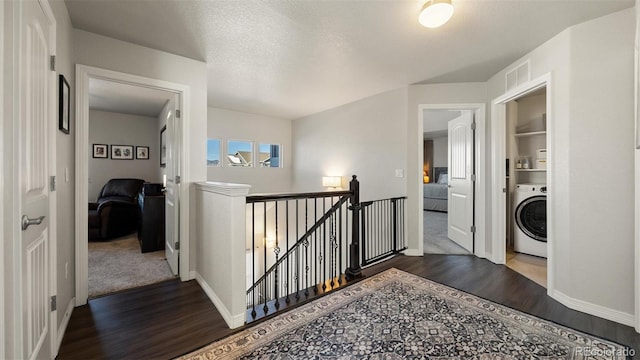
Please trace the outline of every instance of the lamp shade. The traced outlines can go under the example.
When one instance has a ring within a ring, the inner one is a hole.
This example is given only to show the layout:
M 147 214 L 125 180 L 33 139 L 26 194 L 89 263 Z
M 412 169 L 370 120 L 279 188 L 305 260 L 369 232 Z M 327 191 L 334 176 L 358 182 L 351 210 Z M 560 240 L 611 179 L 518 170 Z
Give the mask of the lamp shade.
M 341 177 L 339 176 L 323 176 L 322 179 L 322 186 L 325 187 L 329 187 L 336 188 L 341 186 Z
M 424 5 L 419 15 L 419 23 L 424 26 L 430 28 L 435 28 L 444 25 L 452 17 L 454 10 L 451 0 L 428 0 Z

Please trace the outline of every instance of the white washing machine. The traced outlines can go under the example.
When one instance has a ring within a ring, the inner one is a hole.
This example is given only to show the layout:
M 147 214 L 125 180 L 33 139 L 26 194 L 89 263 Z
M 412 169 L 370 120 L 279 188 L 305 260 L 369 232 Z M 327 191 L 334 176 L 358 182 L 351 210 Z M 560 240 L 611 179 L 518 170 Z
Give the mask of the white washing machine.
M 547 258 L 547 216 L 546 199 L 547 187 L 543 184 L 518 184 L 516 186 L 515 205 L 514 251 L 518 252 Z

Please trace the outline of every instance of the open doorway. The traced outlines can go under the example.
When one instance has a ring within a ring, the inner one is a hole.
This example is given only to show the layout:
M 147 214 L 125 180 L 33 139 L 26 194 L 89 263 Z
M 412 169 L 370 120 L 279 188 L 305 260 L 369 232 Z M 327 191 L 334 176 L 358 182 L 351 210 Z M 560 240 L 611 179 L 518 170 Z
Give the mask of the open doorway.
M 463 192 L 457 191 L 453 188 L 455 181 L 466 180 L 472 184 L 471 176 L 473 172 L 473 111 L 465 110 L 431 109 L 424 111 L 424 120 L 423 195 L 423 206 L 424 254 L 455 254 L 468 255 L 473 253 L 473 187 L 467 188 Z M 456 175 L 455 180 L 450 172 L 452 161 L 458 166 L 462 166 L 463 171 Z M 459 128 L 457 124 L 462 124 L 462 128 L 465 133 L 460 137 L 456 133 L 451 137 L 450 130 Z M 454 154 L 461 149 L 463 154 Z M 467 156 L 467 149 L 472 156 Z M 458 164 L 460 159 L 465 164 Z M 461 198 L 465 200 L 461 202 L 457 200 Z
M 507 187 L 506 220 L 506 265 L 534 281 L 543 287 L 547 286 L 547 148 L 546 86 L 525 94 L 506 103 L 506 160 L 505 164 L 509 164 L 506 176 Z
M 90 91 L 92 79 L 120 85 L 130 86 L 136 89 L 133 93 L 161 91 L 164 107 L 153 129 L 148 129 L 154 139 L 149 142 L 157 145 L 155 159 L 141 159 L 140 164 L 152 164 L 157 170 L 161 163 L 165 166 L 163 175 L 162 169 L 150 177 L 154 179 L 141 187 L 143 196 L 138 197 L 139 209 L 152 204 L 144 194 L 154 196 L 159 194 L 164 186 L 164 201 L 155 204 L 155 209 L 164 210 L 165 224 L 161 225 L 159 233 L 164 234 L 164 253 L 174 275 L 180 275 L 184 280 L 188 275 L 188 252 L 179 252 L 179 241 L 183 238 L 184 246 L 188 248 L 188 238 L 180 235 L 184 227 L 180 226 L 180 191 L 182 127 L 182 122 L 178 121 L 181 112 L 188 113 L 187 102 L 188 86 L 82 65 L 76 65 L 77 124 L 76 147 L 76 306 L 86 304 L 88 299 L 89 253 L 89 204 L 90 181 L 89 172 L 89 157 L 93 157 L 94 143 L 90 143 Z M 130 162 L 137 157 L 143 158 L 151 157 L 151 148 L 143 144 L 129 144 L 113 143 L 102 147 L 97 153 L 123 163 Z M 135 230 L 145 233 L 144 213 L 136 222 Z M 141 253 L 148 244 L 136 234 L 132 240 L 138 242 Z M 100 195 L 103 190 L 104 184 L 97 183 L 96 188 L 100 187 Z M 123 178 L 116 175 L 112 171 L 109 178 Z M 166 126 L 162 126 L 162 119 L 166 119 Z M 179 261 L 183 256 L 185 261 Z
M 448 249 L 430 249 L 431 231 L 439 231 L 441 239 L 452 243 L 466 250 L 457 252 L 485 257 L 485 217 L 483 211 L 475 211 L 476 207 L 482 209 L 485 205 L 485 127 L 485 104 L 440 104 L 420 105 L 419 110 L 420 148 L 420 171 L 423 175 L 419 184 L 420 206 L 419 222 L 424 230 L 420 234 L 423 253 L 455 253 Z M 438 147 L 446 149 L 446 156 L 441 149 L 440 160 L 432 159 L 428 152 L 431 145 L 428 140 L 444 143 L 444 139 L 434 140 L 438 138 L 446 138 L 446 145 Z M 446 201 L 442 194 L 440 199 L 428 199 L 436 197 L 424 188 L 438 182 L 446 187 Z M 446 157 L 446 166 L 433 166 L 444 162 L 443 157 Z M 441 219 L 432 219 L 430 215 L 439 216 Z
M 552 137 L 553 133 L 553 116 L 550 105 L 551 75 L 547 74 L 536 79 L 526 82 L 493 101 L 492 152 L 493 162 L 501 166 L 493 166 L 492 181 L 492 226 L 494 235 L 491 246 L 495 250 L 492 257 L 494 262 L 506 265 L 545 287 L 550 295 L 554 291 L 553 274 L 553 233 L 554 189 L 552 181 L 553 159 Z
M 166 128 L 168 115 L 175 107 L 174 93 L 105 79 L 91 78 L 89 82 L 89 107 L 88 146 L 91 152 L 88 156 L 88 189 L 87 196 L 89 201 L 88 228 L 88 297 L 91 298 L 175 278 L 165 257 L 165 169 L 166 161 L 163 157 L 161 137 L 162 129 Z

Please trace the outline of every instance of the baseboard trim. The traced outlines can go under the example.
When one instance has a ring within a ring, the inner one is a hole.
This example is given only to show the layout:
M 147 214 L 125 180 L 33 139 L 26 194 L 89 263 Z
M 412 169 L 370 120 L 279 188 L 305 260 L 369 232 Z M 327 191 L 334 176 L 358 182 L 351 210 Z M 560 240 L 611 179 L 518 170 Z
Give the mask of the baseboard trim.
M 548 295 L 562 304 L 572 309 L 605 319 L 613 321 L 627 326 L 634 327 L 636 320 L 634 315 L 605 307 L 577 299 L 571 297 L 557 290 L 549 291 Z
M 407 249 L 405 250 L 404 250 L 403 254 L 407 256 L 422 256 L 425 254 L 418 249 Z
M 195 275 L 195 279 L 220 313 L 230 329 L 234 329 L 244 325 L 245 323 L 245 313 L 233 316 L 230 312 L 200 274 L 194 271 Z
M 61 322 L 58 328 L 57 333 L 57 342 L 56 355 L 61 346 L 62 341 L 68 325 L 70 320 L 71 315 L 75 306 L 75 297 L 70 300 L 68 304 Z

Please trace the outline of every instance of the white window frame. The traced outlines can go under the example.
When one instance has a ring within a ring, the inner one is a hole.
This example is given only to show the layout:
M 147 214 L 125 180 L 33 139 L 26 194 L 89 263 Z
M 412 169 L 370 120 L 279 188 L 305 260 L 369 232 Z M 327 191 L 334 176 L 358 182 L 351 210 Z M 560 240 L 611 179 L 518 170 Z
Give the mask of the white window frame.
M 207 167 L 223 167 L 224 160 L 223 155 L 225 154 L 223 150 L 224 145 L 223 147 L 224 140 L 220 138 L 207 138 L 207 149 L 208 151 L 209 141 L 212 140 L 216 140 L 220 143 L 218 145 L 220 156 L 218 165 L 209 165 L 208 161 L 209 159 L 207 158 Z M 206 157 L 208 157 L 208 152 L 207 150 L 207 155 Z
M 255 167 L 255 163 L 254 159 L 256 158 L 255 142 L 250 140 L 234 139 L 227 139 L 224 149 L 224 157 L 225 167 L 236 168 L 248 168 Z M 252 160 L 248 166 L 234 166 L 229 163 L 228 155 L 229 155 L 229 142 L 245 142 L 251 145 L 251 151 Z
M 272 142 L 264 141 L 263 141 L 256 142 L 257 146 L 255 147 L 256 155 L 258 155 L 254 158 L 259 159 L 260 151 L 260 146 L 263 145 L 277 145 L 279 148 L 279 163 L 277 167 L 273 167 L 269 166 L 269 167 L 256 166 L 256 167 L 263 168 L 267 168 L 276 169 L 283 168 L 283 147 L 281 143 Z

